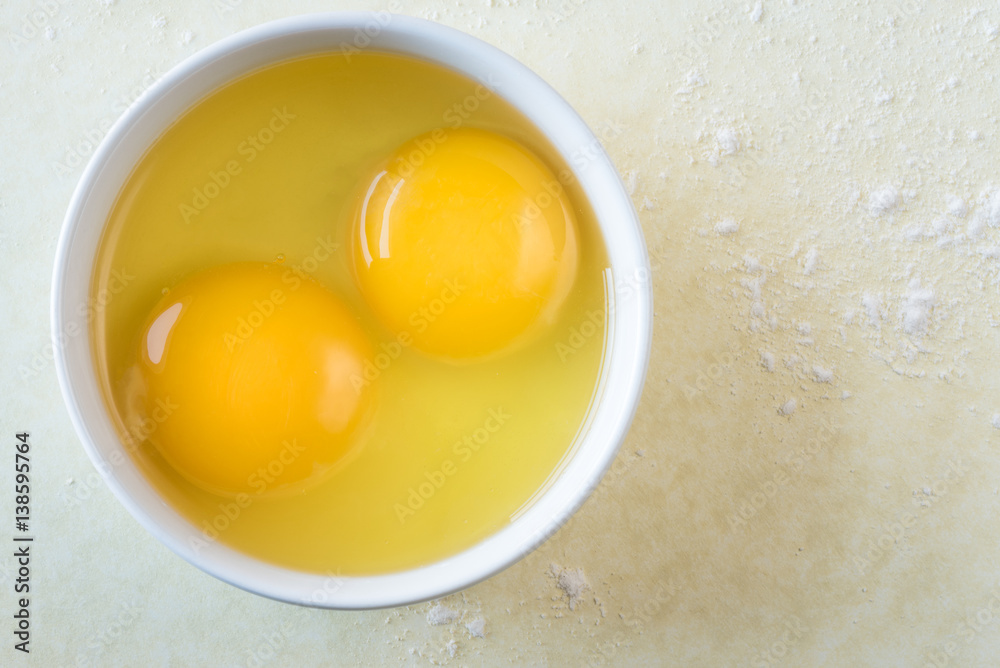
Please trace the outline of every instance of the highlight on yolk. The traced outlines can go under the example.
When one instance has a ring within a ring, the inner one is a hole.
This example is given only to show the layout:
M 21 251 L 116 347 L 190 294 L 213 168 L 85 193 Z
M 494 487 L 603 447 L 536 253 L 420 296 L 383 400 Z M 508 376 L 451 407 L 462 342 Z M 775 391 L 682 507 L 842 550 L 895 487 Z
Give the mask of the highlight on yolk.
M 481 129 L 464 128 L 451 130 L 437 129 L 404 143 L 365 181 L 355 224 L 353 260 L 360 289 L 381 321 L 400 336 L 412 337 L 412 346 L 426 353 L 452 359 L 479 357 L 501 351 L 527 338 L 540 327 L 551 322 L 574 282 L 578 258 L 576 225 L 570 200 L 555 175 L 531 151 L 507 137 Z
M 139 353 L 141 376 L 145 386 L 145 413 L 156 420 L 149 439 L 179 473 L 206 490 L 220 494 L 297 492 L 326 478 L 354 455 L 361 444 L 359 433 L 371 406 L 371 383 L 360 384 L 364 359 L 370 355 L 370 344 L 351 313 L 331 291 L 276 264 L 238 263 L 216 267 L 183 280 L 158 302 L 142 332 Z

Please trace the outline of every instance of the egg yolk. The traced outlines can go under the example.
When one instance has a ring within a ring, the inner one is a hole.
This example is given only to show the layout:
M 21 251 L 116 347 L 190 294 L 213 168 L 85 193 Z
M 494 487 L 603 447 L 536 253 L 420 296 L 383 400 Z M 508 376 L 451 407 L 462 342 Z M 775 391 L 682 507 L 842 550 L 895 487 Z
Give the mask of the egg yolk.
M 142 332 L 139 352 L 141 376 L 145 387 L 145 414 L 155 420 L 149 438 L 171 465 L 192 482 L 209 491 L 223 495 L 289 493 L 319 482 L 348 460 L 361 444 L 357 434 L 371 407 L 372 383 L 361 383 L 364 359 L 370 356 L 370 344 L 351 313 L 334 294 L 313 281 L 276 264 L 240 263 L 216 267 L 183 280 L 158 302 Z
M 466 128 L 449 130 L 437 129 L 402 144 L 363 185 L 354 232 L 354 266 L 361 291 L 377 316 L 407 344 L 432 355 L 455 359 L 481 357 L 530 339 L 531 333 L 552 322 L 574 281 L 578 259 L 576 225 L 571 204 L 560 182 L 537 156 L 513 140 L 486 130 Z

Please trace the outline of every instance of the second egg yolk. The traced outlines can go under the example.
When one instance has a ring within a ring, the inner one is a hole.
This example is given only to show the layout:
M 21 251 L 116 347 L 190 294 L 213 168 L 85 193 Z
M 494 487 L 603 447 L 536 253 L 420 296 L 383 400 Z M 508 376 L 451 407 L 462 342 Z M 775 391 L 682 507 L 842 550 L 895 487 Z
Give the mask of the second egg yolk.
M 142 333 L 139 354 L 145 396 L 142 402 L 149 438 L 166 460 L 190 481 L 211 492 L 227 495 L 243 493 L 266 494 L 300 491 L 321 480 L 348 460 L 359 445 L 358 432 L 371 407 L 371 383 L 361 383 L 364 360 L 370 353 L 369 343 L 352 314 L 331 291 L 274 263 L 240 263 L 217 267 L 187 278 L 167 293 L 156 305 Z
M 541 325 L 550 322 L 572 286 L 577 266 L 577 232 L 572 206 L 560 182 L 538 157 L 514 140 L 481 129 L 463 128 L 451 130 L 438 129 L 402 144 L 364 184 L 354 232 L 354 261 L 358 282 L 366 300 L 385 325 L 401 336 L 412 337 L 412 346 L 428 354 L 451 359 L 475 358 L 498 352 L 528 338 Z

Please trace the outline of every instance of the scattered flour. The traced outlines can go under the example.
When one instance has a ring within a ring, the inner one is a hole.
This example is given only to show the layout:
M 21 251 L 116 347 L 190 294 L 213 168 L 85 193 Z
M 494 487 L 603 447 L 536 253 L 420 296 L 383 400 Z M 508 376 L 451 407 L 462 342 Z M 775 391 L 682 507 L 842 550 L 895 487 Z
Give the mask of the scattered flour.
M 749 16 L 751 20 L 756 23 L 761 21 L 763 13 L 762 3 L 761 0 L 757 0 L 753 7 L 749 10 Z
M 775 358 L 773 354 L 769 352 L 761 352 L 761 364 L 765 370 L 769 372 L 773 372 L 775 368 Z
M 954 229 L 954 225 L 953 221 L 943 217 L 935 219 L 931 224 L 931 227 L 933 236 L 942 237 L 950 233 Z
M 925 333 L 929 322 L 930 313 L 935 304 L 935 295 L 932 290 L 921 287 L 920 279 L 912 279 L 909 284 L 906 295 L 903 300 L 901 311 L 902 328 L 906 334 L 913 335 Z
M 948 213 L 959 218 L 964 218 L 968 213 L 968 207 L 965 201 L 960 197 L 953 195 L 949 195 L 946 200 L 946 204 Z
M 1000 413 L 995 413 L 992 417 L 991 422 L 992 426 L 996 429 L 1000 429 Z
M 481 638 L 485 638 L 485 622 L 483 618 L 478 617 L 464 624 L 471 637 Z
M 881 322 L 885 316 L 885 311 L 880 296 L 869 294 L 865 294 L 862 298 L 862 304 L 869 319 L 869 323 L 874 327 L 880 327 Z
M 459 612 L 438 603 L 427 613 L 426 618 L 428 623 L 436 626 L 450 624 L 460 617 Z
M 696 69 L 691 69 L 686 76 L 686 85 L 690 87 L 706 86 L 706 81 L 700 71 Z
M 814 379 L 817 382 L 824 383 L 828 383 L 832 382 L 833 376 L 833 372 L 818 365 L 814 365 L 812 370 Z
M 907 241 L 914 242 L 920 241 L 927 236 L 923 230 L 917 225 L 910 225 L 903 231 L 903 236 Z
M 991 227 L 1000 227 L 1000 188 L 992 190 L 992 193 L 985 191 L 980 195 L 980 211 L 987 224 Z
M 1000 188 L 988 188 L 980 193 L 975 212 L 968 224 L 967 231 L 970 238 L 975 240 L 981 237 L 986 227 L 995 228 L 1000 227 Z
M 977 240 L 982 236 L 985 225 L 984 217 L 978 216 L 970 220 L 966 229 L 966 233 L 971 240 Z
M 706 80 L 698 69 L 692 69 L 687 74 L 685 78 L 685 85 L 682 86 L 675 91 L 675 95 L 688 95 L 693 93 L 694 89 L 706 85 Z
M 811 248 L 806 253 L 804 258 L 803 273 L 806 275 L 812 275 L 815 271 L 817 267 L 819 259 L 818 256 L 818 252 L 815 248 Z
M 743 258 L 744 267 L 746 272 L 751 273 L 758 273 L 763 271 L 763 266 L 758 259 L 753 256 L 746 254 Z
M 739 228 L 738 222 L 732 218 L 726 218 L 715 224 L 714 229 L 716 233 L 722 236 L 729 236 L 738 232 Z
M 731 155 L 737 152 L 740 148 L 740 142 L 739 137 L 735 130 L 731 128 L 720 128 L 716 134 L 716 139 L 720 153 L 723 155 Z
M 550 564 L 549 575 L 556 579 L 556 584 L 568 597 L 570 610 L 574 610 L 577 603 L 581 595 L 591 588 L 589 584 L 582 568 L 570 569 L 561 567 L 555 564 Z
M 900 204 L 901 200 L 899 192 L 893 185 L 885 185 L 871 193 L 869 201 L 869 209 L 872 214 L 877 216 L 881 216 L 890 212 Z
M 777 410 L 781 415 L 788 416 L 792 415 L 795 411 L 797 407 L 797 402 L 795 398 L 790 398 Z

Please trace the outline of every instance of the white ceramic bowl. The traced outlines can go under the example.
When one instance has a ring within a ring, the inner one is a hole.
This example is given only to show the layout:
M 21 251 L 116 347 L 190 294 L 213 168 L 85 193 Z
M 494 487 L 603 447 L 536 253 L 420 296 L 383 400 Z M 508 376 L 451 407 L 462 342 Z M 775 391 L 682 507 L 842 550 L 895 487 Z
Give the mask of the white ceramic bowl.
M 466 34 L 426 21 L 384 13 L 330 13 L 293 17 L 249 29 L 202 50 L 168 72 L 131 106 L 111 129 L 88 164 L 74 194 L 64 222 L 55 263 L 52 300 L 52 323 L 58 378 L 72 420 L 87 453 L 117 497 L 145 528 L 180 556 L 215 577 L 252 592 L 291 603 L 343 609 L 397 606 L 437 597 L 465 588 L 502 570 L 530 552 L 562 526 L 597 485 L 625 437 L 642 391 L 650 348 L 652 317 L 649 263 L 636 213 L 612 164 L 585 123 L 553 89 L 512 57 Z M 421 568 L 379 576 L 339 577 L 299 572 L 264 563 L 214 541 L 197 550 L 191 540 L 203 538 L 200 531 L 167 505 L 147 482 L 125 452 L 103 404 L 94 367 L 87 318 L 91 277 L 100 235 L 119 190 L 146 149 L 183 112 L 202 97 L 235 78 L 272 63 L 307 54 L 348 48 L 365 48 L 408 55 L 452 69 L 493 89 L 535 124 L 572 167 L 599 220 L 610 259 L 613 288 L 604 366 L 589 414 L 571 455 L 536 500 L 507 527 L 463 552 Z

